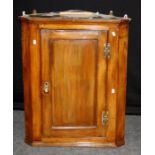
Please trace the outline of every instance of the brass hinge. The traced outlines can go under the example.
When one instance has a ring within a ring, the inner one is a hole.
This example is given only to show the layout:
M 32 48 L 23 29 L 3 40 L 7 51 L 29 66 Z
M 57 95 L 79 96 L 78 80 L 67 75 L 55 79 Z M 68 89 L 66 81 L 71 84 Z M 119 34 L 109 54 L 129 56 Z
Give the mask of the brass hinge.
M 107 123 L 109 118 L 108 111 L 103 111 L 102 114 L 102 124 L 105 126 Z
M 110 43 L 105 43 L 104 46 L 104 57 L 106 58 L 110 58 Z

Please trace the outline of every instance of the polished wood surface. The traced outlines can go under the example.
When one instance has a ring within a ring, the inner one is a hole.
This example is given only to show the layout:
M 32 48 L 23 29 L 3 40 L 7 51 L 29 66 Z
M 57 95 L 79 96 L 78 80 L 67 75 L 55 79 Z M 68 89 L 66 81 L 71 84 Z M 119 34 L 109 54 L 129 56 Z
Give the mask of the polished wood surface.
M 119 146 L 124 144 L 125 113 L 126 91 L 127 48 L 128 44 L 128 20 L 118 19 L 120 20 L 70 20 L 42 18 L 35 18 L 21 17 L 22 23 L 22 48 L 23 70 L 24 92 L 25 122 L 25 128 L 26 136 L 25 141 L 29 144 L 36 146 L 85 146 L 92 147 L 115 146 Z M 110 43 L 110 58 L 106 58 L 104 55 L 104 47 L 105 43 Z M 108 111 L 108 122 L 105 126 L 102 121 L 102 114 L 104 111 Z M 44 83 L 48 81 L 48 92 L 44 92 Z
M 61 137 L 69 137 L 102 136 L 106 135 L 102 124 L 101 125 L 102 119 L 101 115 L 105 105 L 104 92 L 105 94 L 105 83 L 106 67 L 99 66 L 100 64 L 105 62 L 102 51 L 104 43 L 106 42 L 107 32 L 103 32 L 77 31 L 63 31 L 41 30 L 42 42 L 41 40 L 42 49 L 41 47 L 42 59 L 41 63 L 42 65 L 42 84 L 45 81 L 49 81 L 50 85 L 50 92 L 47 94 L 43 93 L 43 120 L 44 124 L 43 127 L 43 131 L 44 135 L 48 136 Z M 102 88 L 98 89 L 98 85 L 102 85 Z M 103 74 L 102 78 L 99 74 Z M 97 93 L 100 91 L 100 94 Z M 102 46 L 100 45 L 102 42 Z

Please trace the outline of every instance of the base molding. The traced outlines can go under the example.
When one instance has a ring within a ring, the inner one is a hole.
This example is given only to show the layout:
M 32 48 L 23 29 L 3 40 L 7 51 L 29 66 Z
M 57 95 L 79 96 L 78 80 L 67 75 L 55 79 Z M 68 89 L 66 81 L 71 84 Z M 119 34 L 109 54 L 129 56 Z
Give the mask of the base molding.
M 28 141 L 24 141 L 28 144 L 32 146 L 43 146 L 47 147 L 45 146 L 49 147 L 47 146 L 56 147 L 114 147 L 112 148 L 118 147 L 122 145 L 124 145 L 124 141 L 121 141 L 117 143 L 113 142 L 103 142 L 105 143 L 99 142 L 51 142 L 35 141 L 32 142 Z
M 117 139 L 116 144 L 118 147 L 124 145 L 125 143 L 124 137 L 123 139 L 118 140 Z

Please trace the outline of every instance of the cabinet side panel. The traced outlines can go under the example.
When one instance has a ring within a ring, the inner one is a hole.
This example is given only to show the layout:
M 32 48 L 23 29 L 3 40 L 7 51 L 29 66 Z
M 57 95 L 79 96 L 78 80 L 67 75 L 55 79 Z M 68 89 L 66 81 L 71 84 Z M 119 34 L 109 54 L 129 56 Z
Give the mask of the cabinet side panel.
M 22 56 L 23 72 L 23 76 L 24 92 L 24 102 L 25 118 L 25 140 L 31 142 L 32 136 L 32 108 L 31 104 L 30 89 L 30 59 L 29 42 L 29 27 L 28 23 L 23 21 L 22 24 Z
M 30 76 L 31 82 L 30 80 L 31 94 L 32 114 L 32 123 L 33 137 L 33 141 L 40 141 L 41 137 L 41 90 L 40 73 L 40 38 L 38 26 L 37 24 L 30 23 L 30 44 L 29 42 L 30 50 Z
M 119 34 L 119 47 L 118 64 L 118 91 L 117 106 L 116 127 L 116 135 L 117 139 L 116 141 L 117 145 L 124 143 L 125 125 L 125 114 L 126 96 L 126 90 L 127 72 L 127 58 L 128 40 L 128 24 L 123 24 L 125 25 L 120 25 Z
M 107 89 L 106 87 L 107 93 L 107 106 L 106 108 L 109 113 L 109 119 L 107 127 L 107 138 L 116 138 L 116 114 L 117 96 L 117 90 L 118 72 L 118 28 L 117 26 L 114 28 L 109 27 L 108 41 L 110 44 L 110 58 L 106 60 L 107 62 Z M 115 33 L 115 36 L 111 35 L 114 33 Z M 114 93 L 112 93 L 112 90 L 114 90 Z

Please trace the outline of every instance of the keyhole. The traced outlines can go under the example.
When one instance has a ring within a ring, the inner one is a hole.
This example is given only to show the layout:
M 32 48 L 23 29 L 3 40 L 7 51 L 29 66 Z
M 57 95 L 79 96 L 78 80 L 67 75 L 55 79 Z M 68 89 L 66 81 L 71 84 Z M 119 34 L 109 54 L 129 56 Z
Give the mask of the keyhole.
M 49 91 L 49 84 L 50 83 L 46 82 L 44 84 L 44 93 L 48 93 Z

